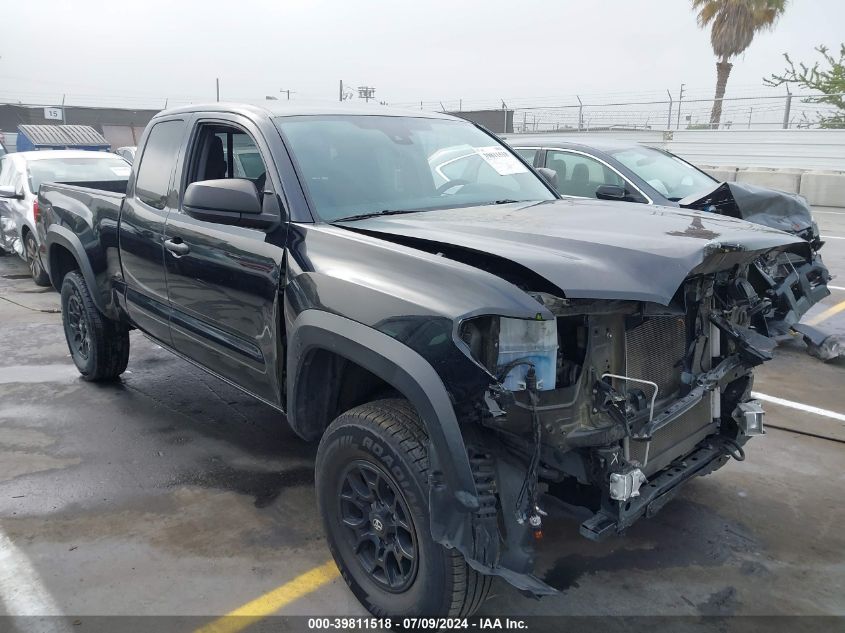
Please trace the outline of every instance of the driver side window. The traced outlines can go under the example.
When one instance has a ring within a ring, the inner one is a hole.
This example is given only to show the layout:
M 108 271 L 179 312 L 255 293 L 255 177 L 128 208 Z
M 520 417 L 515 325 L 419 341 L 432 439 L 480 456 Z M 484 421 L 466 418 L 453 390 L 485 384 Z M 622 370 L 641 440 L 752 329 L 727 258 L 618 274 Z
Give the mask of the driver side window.
M 558 190 L 561 195 L 591 198 L 596 198 L 596 189 L 602 185 L 608 185 L 625 186 L 625 181 L 613 171 L 597 160 L 582 154 L 559 150 L 548 150 L 546 156 L 546 167 L 554 170 L 558 177 Z
M 251 180 L 260 194 L 264 192 L 266 184 L 266 167 L 256 142 L 249 134 L 237 127 L 221 124 L 201 124 L 194 146 L 189 167 L 188 184 L 201 181 L 237 178 Z

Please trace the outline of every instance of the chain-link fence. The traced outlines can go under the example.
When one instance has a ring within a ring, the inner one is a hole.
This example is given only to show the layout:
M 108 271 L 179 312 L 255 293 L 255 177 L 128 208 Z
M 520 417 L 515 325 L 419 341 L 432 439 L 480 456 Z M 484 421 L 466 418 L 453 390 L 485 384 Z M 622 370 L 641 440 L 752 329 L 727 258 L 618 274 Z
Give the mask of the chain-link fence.
M 616 129 L 628 130 L 723 129 L 801 129 L 822 127 L 838 115 L 841 121 L 845 113 L 831 105 L 818 102 L 819 95 L 793 94 L 735 96 L 722 99 L 722 112 L 719 126 L 712 126 L 710 121 L 714 99 L 695 96 L 673 95 L 668 91 L 664 98 L 623 100 L 600 96 L 589 99 L 576 96 L 562 99 L 557 103 L 533 104 L 526 100 L 501 101 L 499 105 L 459 100 L 391 104 L 422 109 L 457 113 L 468 110 L 488 110 L 499 109 L 513 112 L 513 132 L 588 131 Z

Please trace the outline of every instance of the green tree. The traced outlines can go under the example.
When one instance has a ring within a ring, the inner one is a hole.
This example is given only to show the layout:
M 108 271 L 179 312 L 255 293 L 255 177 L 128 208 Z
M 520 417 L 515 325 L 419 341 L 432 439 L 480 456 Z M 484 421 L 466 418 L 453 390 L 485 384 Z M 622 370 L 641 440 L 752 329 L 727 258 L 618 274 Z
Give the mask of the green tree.
M 728 61 L 744 52 L 750 45 L 756 33 L 760 31 L 771 29 L 786 7 L 787 0 L 692 0 L 692 9 L 697 12 L 697 21 L 701 28 L 710 28 L 710 36 L 712 48 L 717 59 L 717 81 L 710 123 L 712 128 L 718 128 L 721 120 L 722 103 L 728 79 L 733 65 Z
M 778 86 L 786 84 L 795 84 L 801 87 L 822 93 L 818 96 L 808 97 L 803 100 L 809 103 L 823 103 L 834 107 L 835 111 L 828 115 L 820 114 L 817 123 L 823 128 L 845 128 L 845 43 L 841 43 L 837 60 L 824 45 L 818 46 L 815 50 L 821 54 L 826 64 L 824 69 L 818 60 L 811 68 L 801 62 L 796 66 L 788 54 L 783 53 L 788 66 L 781 75 L 772 74 L 769 78 L 764 78 L 764 83 L 771 86 Z

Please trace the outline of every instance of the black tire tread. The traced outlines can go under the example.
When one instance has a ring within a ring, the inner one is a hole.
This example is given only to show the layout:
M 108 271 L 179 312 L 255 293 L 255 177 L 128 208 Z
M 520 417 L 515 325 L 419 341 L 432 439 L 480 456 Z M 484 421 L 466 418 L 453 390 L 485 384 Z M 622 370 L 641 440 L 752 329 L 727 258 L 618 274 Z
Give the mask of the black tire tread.
M 350 422 L 360 422 L 366 420 L 377 426 L 387 439 L 392 439 L 410 459 L 425 489 L 428 484 L 429 462 L 427 452 L 428 437 L 422 422 L 414 409 L 406 399 L 390 398 L 362 404 L 347 411 L 337 418 L 327 429 L 327 433 L 334 428 Z M 451 564 L 452 592 L 448 613 L 443 617 L 456 618 L 468 617 L 476 612 L 488 595 L 492 582 L 492 577 L 482 574 L 471 568 L 457 550 L 449 549 L 446 553 Z
M 72 283 L 76 286 L 82 299 L 83 308 L 91 325 L 94 350 L 95 366 L 91 372 L 82 374 L 83 379 L 92 382 L 101 382 L 114 380 L 124 372 L 128 364 L 130 345 L 128 328 L 123 324 L 109 319 L 102 315 L 95 305 L 88 287 L 80 271 L 71 271 L 64 277 L 63 284 Z

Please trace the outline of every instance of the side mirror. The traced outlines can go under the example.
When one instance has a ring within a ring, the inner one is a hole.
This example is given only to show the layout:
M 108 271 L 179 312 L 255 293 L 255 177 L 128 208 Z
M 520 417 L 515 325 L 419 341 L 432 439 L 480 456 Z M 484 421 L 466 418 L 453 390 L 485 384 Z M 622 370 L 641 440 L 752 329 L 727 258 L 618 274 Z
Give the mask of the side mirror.
M 237 213 L 258 214 L 262 210 L 257 189 L 252 181 L 245 179 L 221 179 L 195 182 L 188 186 L 184 196 L 183 205 L 188 213 L 195 210 L 213 211 L 227 213 Z
M 257 228 L 267 228 L 277 224 L 280 218 L 276 213 L 263 213 L 261 196 L 253 182 L 247 179 L 220 179 L 202 181 L 191 183 L 186 189 L 183 200 L 183 210 L 189 215 L 201 220 L 223 224 L 247 226 Z
M 627 192 L 625 188 L 621 186 L 604 184 L 599 186 L 596 190 L 596 198 L 603 200 L 609 200 L 622 201 L 626 200 Z
M 536 170 L 543 179 L 557 191 L 558 185 L 558 176 L 556 171 L 552 169 L 546 168 L 536 168 Z
M 13 199 L 23 199 L 24 196 L 22 191 L 17 191 L 13 186 L 5 185 L 0 187 L 0 198 Z

